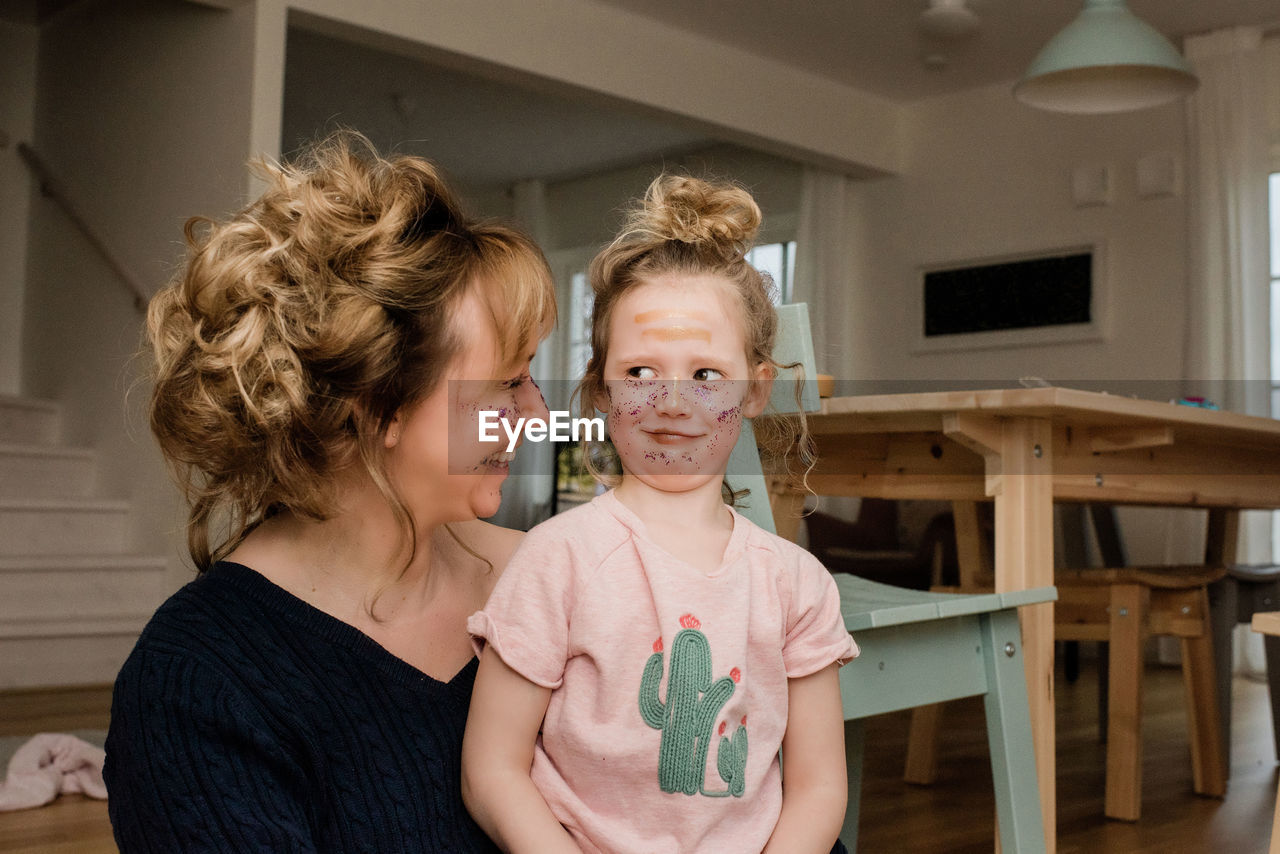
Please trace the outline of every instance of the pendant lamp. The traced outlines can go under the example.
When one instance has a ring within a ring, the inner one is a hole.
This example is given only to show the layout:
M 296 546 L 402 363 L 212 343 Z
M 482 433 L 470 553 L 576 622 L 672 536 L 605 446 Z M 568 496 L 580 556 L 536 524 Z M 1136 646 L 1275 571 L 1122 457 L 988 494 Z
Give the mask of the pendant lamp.
M 1160 105 L 1192 93 L 1199 82 L 1178 50 L 1155 29 L 1132 14 L 1123 0 L 1087 0 L 1080 15 L 1048 42 L 1034 60 L 1023 78 L 1013 87 L 1016 100 L 1041 109 L 1067 113 L 1100 114 L 1131 111 Z

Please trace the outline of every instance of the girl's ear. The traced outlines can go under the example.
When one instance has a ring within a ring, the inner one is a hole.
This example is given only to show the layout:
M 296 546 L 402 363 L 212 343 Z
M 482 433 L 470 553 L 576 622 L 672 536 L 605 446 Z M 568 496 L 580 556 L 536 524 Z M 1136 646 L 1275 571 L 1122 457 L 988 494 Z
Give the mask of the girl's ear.
M 768 362 L 762 362 L 757 365 L 752 373 L 748 394 L 742 405 L 742 413 L 744 418 L 755 418 L 762 413 L 770 398 L 775 375 L 773 367 Z
M 600 386 L 600 390 L 592 395 L 592 404 L 596 411 L 607 414 L 610 410 L 609 389 L 607 383 L 601 381 Z

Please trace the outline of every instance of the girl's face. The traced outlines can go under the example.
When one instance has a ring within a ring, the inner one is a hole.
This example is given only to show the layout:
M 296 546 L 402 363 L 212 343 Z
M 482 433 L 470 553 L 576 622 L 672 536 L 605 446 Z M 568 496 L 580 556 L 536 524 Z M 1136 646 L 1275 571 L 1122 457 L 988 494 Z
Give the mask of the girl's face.
M 767 402 L 770 372 L 767 365 L 748 365 L 738 302 L 730 283 L 721 276 L 701 274 L 668 274 L 651 279 L 628 292 L 615 305 L 610 319 L 609 346 L 604 367 L 606 398 L 596 406 L 607 414 L 609 433 L 619 455 L 625 476 L 635 477 L 647 485 L 665 492 L 686 492 L 722 479 L 743 418 L 757 416 Z
M 451 521 L 490 517 L 497 512 L 510 463 L 506 435 L 499 430 L 500 442 L 492 443 L 479 441 L 479 413 L 484 410 L 497 411 L 514 425 L 519 417 L 549 417 L 540 391 L 527 372 L 534 352 L 521 355 L 514 365 L 497 365 L 497 331 L 480 298 L 470 292 L 462 301 L 455 322 L 464 333 L 465 344 L 436 388 L 425 398 L 400 413 L 387 431 L 385 438 L 387 472 L 421 529 Z

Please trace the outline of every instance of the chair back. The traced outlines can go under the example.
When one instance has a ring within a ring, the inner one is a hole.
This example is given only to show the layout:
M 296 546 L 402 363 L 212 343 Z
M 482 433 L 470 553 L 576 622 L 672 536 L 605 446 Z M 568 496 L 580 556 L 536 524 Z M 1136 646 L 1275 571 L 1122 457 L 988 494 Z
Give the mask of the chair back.
M 798 363 L 803 373 L 804 383 L 799 406 L 805 412 L 817 411 L 820 405 L 817 386 L 815 357 L 807 304 L 797 303 L 778 306 L 778 332 L 773 355 L 774 361 L 784 365 Z M 765 530 L 776 533 L 767 484 L 764 474 L 755 437 L 750 422 L 744 421 L 737 442 L 731 454 L 727 469 L 726 479 L 734 490 L 748 489 L 749 494 L 737 509 L 744 516 Z M 766 413 L 788 414 L 798 411 L 795 391 L 796 371 L 781 370 L 775 380 Z

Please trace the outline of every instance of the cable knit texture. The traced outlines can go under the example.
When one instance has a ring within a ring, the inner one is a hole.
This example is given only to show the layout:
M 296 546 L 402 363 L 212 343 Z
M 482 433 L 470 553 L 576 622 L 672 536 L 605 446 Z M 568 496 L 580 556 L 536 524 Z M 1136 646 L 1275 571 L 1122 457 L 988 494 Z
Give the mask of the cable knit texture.
M 196 852 L 496 852 L 467 813 L 460 795 L 460 747 L 477 664 L 474 659 L 448 683 L 436 681 L 394 656 L 358 630 L 306 604 L 247 567 L 223 561 L 183 588 L 157 611 L 119 675 L 115 687 L 105 769 L 111 819 L 121 854 Z

